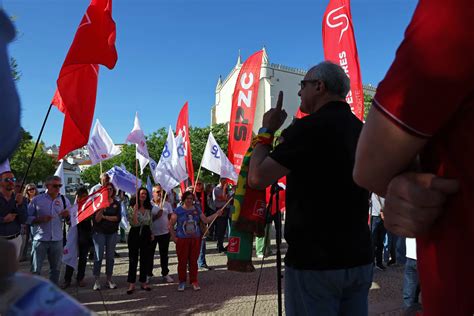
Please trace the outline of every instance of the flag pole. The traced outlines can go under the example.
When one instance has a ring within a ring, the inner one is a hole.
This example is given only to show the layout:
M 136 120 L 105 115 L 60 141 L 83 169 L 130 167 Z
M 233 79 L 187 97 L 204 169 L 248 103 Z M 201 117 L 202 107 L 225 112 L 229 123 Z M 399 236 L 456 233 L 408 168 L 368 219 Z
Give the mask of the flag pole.
M 41 128 L 37 139 L 32 153 L 30 159 L 25 173 L 22 180 L 20 192 L 22 192 L 32 163 L 37 149 L 39 143 L 41 139 L 44 128 L 50 113 L 52 106 L 52 102 L 49 106 L 48 110 L 45 117 Z
M 194 182 L 193 194 L 194 196 L 196 189 L 196 185 L 199 180 L 200 173 L 201 171 L 202 161 L 201 159 L 201 163 L 199 167 L 197 177 L 195 183 Z
M 162 209 L 163 207 L 164 202 L 167 196 L 167 192 L 165 192 L 164 197 L 162 196 L 160 208 Z
M 208 226 L 202 237 L 202 239 L 205 239 L 207 236 L 207 232 L 208 234 L 210 227 L 213 225 L 214 221 L 220 216 L 216 216 L 211 222 Z M 228 201 L 224 204 L 224 206 L 219 209 L 219 211 L 225 209 L 232 200 L 233 199 L 233 195 L 232 197 L 230 197 Z
M 138 200 L 138 159 L 136 159 L 135 170 L 136 168 L 135 172 L 136 170 L 136 180 L 135 184 L 137 197 Z
M 100 175 L 102 175 L 103 171 L 102 161 L 100 161 Z

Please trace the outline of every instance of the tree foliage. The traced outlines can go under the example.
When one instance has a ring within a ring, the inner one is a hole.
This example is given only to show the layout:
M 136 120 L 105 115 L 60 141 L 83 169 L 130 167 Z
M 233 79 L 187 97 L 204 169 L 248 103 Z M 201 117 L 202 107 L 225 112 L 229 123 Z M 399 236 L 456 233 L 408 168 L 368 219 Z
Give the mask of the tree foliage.
M 368 114 L 370 110 L 372 104 L 373 98 L 371 95 L 364 93 L 364 121 L 365 121 Z
M 190 138 L 195 178 L 196 178 L 198 170 L 207 141 L 209 132 L 212 131 L 216 140 L 222 148 L 224 152 L 227 152 L 228 139 L 225 124 L 218 124 L 211 127 L 190 127 Z M 123 164 L 129 172 L 135 174 L 136 163 L 135 154 L 135 145 L 124 145 L 121 154 L 102 163 L 102 169 L 104 173 L 115 165 L 119 166 Z M 161 128 L 146 137 L 148 150 L 151 158 L 158 162 L 161 156 L 167 136 L 168 130 L 165 128 Z M 84 183 L 88 183 L 92 185 L 98 183 L 100 174 L 100 164 L 89 167 L 80 175 Z M 206 170 L 202 169 L 200 179 L 205 182 L 217 183 L 219 177 Z M 144 171 L 144 174 L 138 176 L 145 184 L 148 175 L 153 183 L 150 168 L 147 166 Z
M 23 179 L 32 153 L 34 148 L 35 144 L 30 133 L 22 129 L 22 138 L 16 150 L 10 160 L 10 165 L 12 170 L 17 178 Z M 44 144 L 40 142 L 37 149 L 29 172 L 27 176 L 27 181 L 36 183 L 44 180 L 55 172 L 55 166 L 56 162 L 55 159 L 48 155 L 44 151 Z

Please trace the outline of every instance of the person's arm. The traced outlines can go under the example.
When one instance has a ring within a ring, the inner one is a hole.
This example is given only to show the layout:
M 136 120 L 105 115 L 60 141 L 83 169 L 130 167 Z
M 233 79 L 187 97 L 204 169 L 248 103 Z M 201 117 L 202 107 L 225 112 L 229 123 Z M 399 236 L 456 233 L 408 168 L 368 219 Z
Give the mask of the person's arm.
M 200 215 L 200 219 L 203 223 L 208 224 L 212 222 L 215 218 L 222 215 L 223 213 L 223 209 L 221 208 L 215 213 L 207 217 L 202 213 Z
M 415 160 L 417 155 L 426 144 L 428 139 L 413 135 L 402 129 L 391 121 L 374 106 L 373 106 L 368 116 L 360 136 L 356 153 L 356 160 L 353 174 L 355 182 L 359 185 L 375 193 L 380 196 L 385 196 L 389 182 L 397 175 L 408 170 Z
M 177 215 L 174 213 L 172 214 L 171 215 L 171 219 L 170 217 L 169 225 L 170 239 L 176 243 L 176 233 L 174 227 L 176 223 L 177 219 Z
M 17 215 L 16 220 L 21 224 L 25 224 L 28 218 L 27 204 L 25 199 L 21 194 L 17 194 L 16 199 L 16 213 Z
M 253 150 L 250 162 L 248 177 L 248 182 L 251 188 L 262 190 L 275 182 L 280 178 L 289 173 L 289 169 L 280 164 L 270 157 L 269 156 L 271 145 L 257 144 Z M 286 111 L 282 109 L 283 105 L 283 93 L 280 91 L 277 102 L 276 107 L 269 110 L 264 115 L 262 123 L 262 127 L 274 132 L 280 128 L 284 122 L 287 116 Z

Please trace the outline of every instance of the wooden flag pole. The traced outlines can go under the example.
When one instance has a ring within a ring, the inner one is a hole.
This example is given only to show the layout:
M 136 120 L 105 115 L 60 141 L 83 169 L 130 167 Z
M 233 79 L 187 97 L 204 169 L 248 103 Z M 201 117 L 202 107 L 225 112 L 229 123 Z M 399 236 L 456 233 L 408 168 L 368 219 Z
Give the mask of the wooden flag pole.
M 214 221 L 220 216 L 216 216 L 211 222 L 208 226 L 206 230 L 203 235 L 202 239 L 204 239 L 206 238 L 210 228 L 213 225 Z M 233 199 L 233 195 L 232 197 L 230 197 L 228 201 L 224 204 L 224 206 L 219 209 L 219 211 L 225 209 L 232 200 Z
M 136 159 L 135 170 L 136 168 L 136 180 L 135 184 L 137 197 L 138 200 L 138 159 Z
M 165 192 L 164 197 L 162 196 L 160 208 L 161 210 L 163 207 L 164 202 L 167 196 L 167 192 Z
M 197 176 L 196 180 L 194 184 L 193 193 L 193 195 L 195 195 L 196 187 L 196 185 L 199 180 L 201 170 L 202 160 L 201 163 L 199 167 Z

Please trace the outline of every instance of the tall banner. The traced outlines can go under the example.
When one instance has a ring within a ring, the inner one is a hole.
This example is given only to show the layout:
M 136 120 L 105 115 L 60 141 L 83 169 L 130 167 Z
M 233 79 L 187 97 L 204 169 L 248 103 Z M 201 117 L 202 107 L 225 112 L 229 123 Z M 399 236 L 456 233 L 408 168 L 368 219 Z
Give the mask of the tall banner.
M 351 84 L 351 88 L 345 100 L 351 107 L 352 112 L 361 120 L 363 120 L 364 110 L 364 100 L 362 82 L 356 44 L 353 29 L 352 19 L 350 7 L 350 0 L 330 0 L 323 18 L 322 34 L 325 59 L 333 62 L 341 66 L 349 77 Z
M 184 141 L 185 151 L 184 150 L 185 155 L 186 167 L 191 184 L 194 185 L 194 171 L 192 157 L 190 140 L 189 133 L 189 122 L 188 101 L 183 106 L 179 114 L 176 126 L 176 136 L 181 135 Z M 185 186 L 190 185 L 183 182 L 181 186 L 183 193 Z
M 230 161 L 234 166 L 237 172 L 239 172 L 243 161 L 244 156 L 251 143 L 253 126 L 256 107 L 260 75 L 262 60 L 263 50 L 260 50 L 249 57 L 243 64 L 239 73 L 233 95 L 229 131 L 228 156 Z

